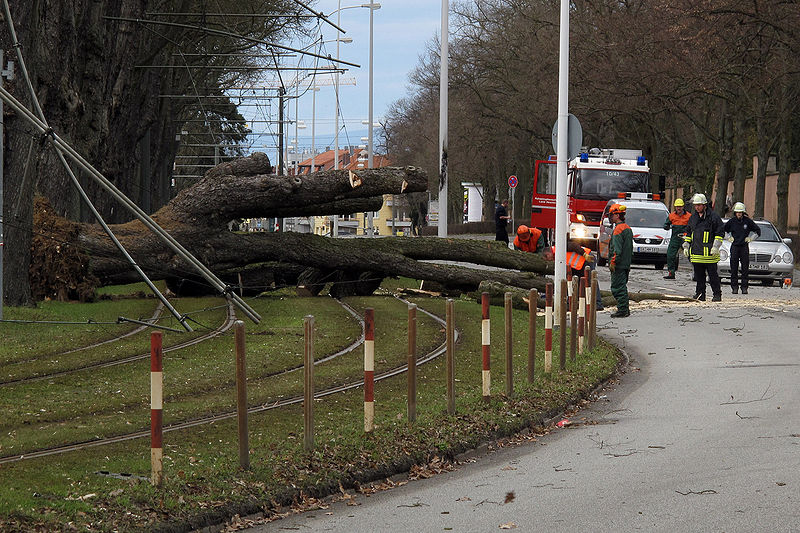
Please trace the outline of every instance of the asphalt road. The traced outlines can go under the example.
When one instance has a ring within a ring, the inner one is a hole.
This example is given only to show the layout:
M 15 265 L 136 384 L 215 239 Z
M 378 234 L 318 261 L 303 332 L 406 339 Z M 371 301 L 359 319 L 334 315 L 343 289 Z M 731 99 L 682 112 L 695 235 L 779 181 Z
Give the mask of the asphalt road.
M 456 470 L 368 496 L 357 495 L 352 505 L 337 503 L 324 510 L 308 512 L 253 528 L 259 532 L 292 531 L 493 531 L 504 528 L 525 531 L 717 531 L 721 532 L 800 531 L 800 289 L 764 288 L 756 284 L 747 295 L 733 296 L 725 286 L 722 303 L 631 303 L 631 318 L 611 320 L 608 309 L 597 318 L 602 337 L 620 346 L 630 359 L 624 374 L 585 409 L 570 418 L 572 424 L 521 444 L 496 450 L 460 465 Z M 692 295 L 694 290 L 688 270 L 679 271 L 678 280 L 666 281 L 651 267 L 632 270 L 629 290 Z M 608 289 L 609 278 L 607 268 L 600 268 L 601 288 Z

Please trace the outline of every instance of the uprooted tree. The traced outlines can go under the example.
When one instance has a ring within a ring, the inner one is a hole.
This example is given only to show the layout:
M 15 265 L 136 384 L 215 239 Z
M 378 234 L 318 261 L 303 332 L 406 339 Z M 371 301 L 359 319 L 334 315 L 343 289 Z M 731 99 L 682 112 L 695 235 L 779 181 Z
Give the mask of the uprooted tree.
M 202 181 L 187 189 L 152 216 L 155 221 L 235 289 L 250 287 L 261 290 L 272 284 L 296 284 L 315 294 L 330 281 L 332 295 L 368 294 L 376 289 L 384 277 L 402 276 L 435 282 L 450 290 L 475 291 L 482 281 L 490 280 L 511 287 L 544 289 L 546 281 L 543 275 L 553 267 L 535 255 L 508 250 L 503 243 L 479 240 L 393 237 L 366 239 L 337 239 L 293 232 L 235 233 L 228 230 L 228 221 L 242 218 L 328 215 L 379 210 L 383 194 L 400 194 L 427 190 L 427 175 L 415 167 L 324 171 L 308 175 L 282 176 L 269 175 L 270 163 L 265 154 L 256 153 L 249 157 L 222 164 L 208 171 Z M 31 276 L 35 294 L 39 297 L 89 299 L 96 286 L 139 281 L 138 276 L 99 225 L 71 222 L 56 216 L 43 199 L 37 202 Z M 203 286 L 198 275 L 138 220 L 110 227 L 134 260 L 153 279 L 167 279 L 176 287 L 176 279 Z M 475 268 L 429 261 L 471 262 Z

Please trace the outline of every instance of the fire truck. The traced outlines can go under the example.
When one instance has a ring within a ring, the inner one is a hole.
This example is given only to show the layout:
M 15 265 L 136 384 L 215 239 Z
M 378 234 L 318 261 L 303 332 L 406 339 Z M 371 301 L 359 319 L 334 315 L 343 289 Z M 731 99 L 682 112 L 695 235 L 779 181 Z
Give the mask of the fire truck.
M 602 213 L 608 201 L 619 196 L 621 192 L 650 192 L 650 180 L 649 165 L 641 150 L 593 148 L 568 162 L 568 206 L 570 239 L 592 249 L 596 250 Z M 532 203 L 531 225 L 552 234 L 555 228 L 556 194 L 556 160 L 554 156 L 547 160 L 537 160 L 535 164 Z

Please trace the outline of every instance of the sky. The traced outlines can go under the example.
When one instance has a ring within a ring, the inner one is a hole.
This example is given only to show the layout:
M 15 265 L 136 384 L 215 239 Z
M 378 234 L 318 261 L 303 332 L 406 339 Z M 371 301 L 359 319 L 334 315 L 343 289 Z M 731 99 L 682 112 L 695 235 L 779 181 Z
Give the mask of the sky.
M 427 46 L 439 34 L 441 23 L 441 0 L 383 0 L 374 12 L 373 31 L 373 122 L 381 122 L 392 103 L 408 95 L 408 77 L 417 65 Z M 339 99 L 341 108 L 339 146 L 362 144 L 361 137 L 367 135 L 367 126 L 361 123 L 368 118 L 369 86 L 369 29 L 370 9 L 359 7 L 362 3 L 352 0 L 318 0 L 312 8 L 327 15 L 336 24 L 337 14 L 332 14 L 341 4 L 340 26 L 345 32 L 340 38 L 351 38 L 353 43 L 340 43 L 340 58 L 361 67 L 345 66 L 348 70 L 340 75 Z M 317 76 L 319 89 L 314 98 L 312 90 L 304 93 L 297 101 L 297 116 L 293 100 L 289 105 L 287 120 L 294 121 L 298 118 L 305 123 L 306 129 L 298 129 L 297 136 L 301 150 L 311 148 L 312 124 L 314 128 L 314 144 L 318 153 L 334 145 L 335 127 L 335 90 L 331 74 Z M 313 49 L 322 55 L 336 57 L 337 29 L 321 21 L 319 25 L 322 41 L 328 41 Z M 254 150 L 265 151 L 273 158 L 276 150 L 274 136 L 265 136 L 255 141 Z M 295 48 L 307 47 L 310 41 L 286 43 Z M 291 142 L 295 137 L 294 124 L 290 124 L 287 139 Z M 251 109 L 242 109 L 243 115 L 249 119 L 255 112 Z M 295 72 L 285 71 L 284 79 L 293 79 Z M 265 131 L 264 127 L 254 123 L 253 131 Z M 376 127 L 373 135 L 377 138 L 378 132 Z M 308 85 L 309 79 L 300 82 Z

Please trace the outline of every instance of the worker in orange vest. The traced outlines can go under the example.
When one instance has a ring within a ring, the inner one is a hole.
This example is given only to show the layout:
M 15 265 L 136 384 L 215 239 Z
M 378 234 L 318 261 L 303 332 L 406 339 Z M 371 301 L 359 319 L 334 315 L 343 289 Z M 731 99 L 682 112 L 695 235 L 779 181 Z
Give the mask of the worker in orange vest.
M 579 245 L 567 239 L 566 245 L 567 249 L 566 256 L 566 264 L 571 268 L 573 273 L 579 277 L 583 276 L 585 266 L 589 266 L 590 270 L 594 270 L 596 263 L 595 258 L 590 249 Z M 553 261 L 555 253 L 555 246 L 543 250 L 543 258 L 548 261 Z M 604 308 L 600 291 L 598 290 L 596 294 L 596 306 L 597 310 L 603 310 Z M 589 279 L 587 279 L 587 285 L 589 285 Z
M 513 242 L 514 249 L 522 251 L 534 253 L 544 249 L 544 239 L 542 231 L 537 228 L 524 225 L 520 225 L 517 230 L 517 235 Z

